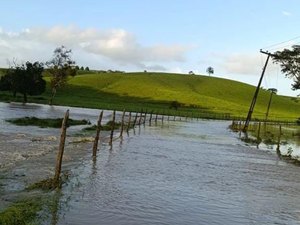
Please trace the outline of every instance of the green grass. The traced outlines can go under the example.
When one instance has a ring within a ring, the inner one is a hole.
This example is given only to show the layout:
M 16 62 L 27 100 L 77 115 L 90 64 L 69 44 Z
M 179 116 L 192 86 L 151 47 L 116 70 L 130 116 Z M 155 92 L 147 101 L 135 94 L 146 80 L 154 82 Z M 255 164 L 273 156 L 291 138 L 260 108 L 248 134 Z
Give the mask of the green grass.
M 39 224 L 35 221 L 37 221 L 38 212 L 42 209 L 42 204 L 40 200 L 41 199 L 29 199 L 25 200 L 24 198 L 24 200 L 17 202 L 13 204 L 5 210 L 1 212 L 0 213 L 0 225 L 30 225 Z
M 22 117 L 24 118 L 8 119 L 5 121 L 12 123 L 16 125 L 23 126 L 37 126 L 43 128 L 51 127 L 52 128 L 60 128 L 62 124 L 63 118 L 50 119 L 50 118 L 43 119 L 34 117 Z M 90 124 L 90 122 L 86 120 L 78 120 L 68 119 L 68 121 L 67 126 L 82 125 Z
M 95 108 L 123 110 L 125 108 L 129 111 L 140 111 L 141 109 L 174 115 L 184 115 L 188 113 L 195 116 L 223 118 L 234 117 L 246 117 L 255 88 L 256 87 L 242 83 L 226 79 L 204 76 L 156 73 L 101 73 L 97 74 L 85 74 L 70 78 L 69 83 L 66 88 L 58 91 L 53 104 Z M 294 121 L 300 117 L 300 99 L 275 95 L 273 99 L 269 115 L 269 120 L 287 120 Z M 261 89 L 257 102 L 253 116 L 254 119 L 263 119 L 265 115 L 270 93 Z M 29 98 L 30 102 L 46 103 L 50 95 L 50 89 L 48 86 L 46 91 L 42 96 Z M 8 101 L 12 100 L 9 94 L 3 92 L 0 96 L 1 101 Z M 171 103 L 176 101 L 182 105 L 178 110 L 170 109 Z

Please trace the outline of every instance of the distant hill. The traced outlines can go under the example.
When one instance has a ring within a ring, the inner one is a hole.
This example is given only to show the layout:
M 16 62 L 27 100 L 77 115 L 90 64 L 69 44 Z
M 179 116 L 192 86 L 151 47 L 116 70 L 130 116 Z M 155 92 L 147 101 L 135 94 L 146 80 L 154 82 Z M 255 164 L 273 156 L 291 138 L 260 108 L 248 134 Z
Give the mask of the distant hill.
M 68 86 L 64 89 L 58 90 L 57 95 L 54 100 L 54 104 L 80 106 L 96 108 L 137 110 L 141 108 L 151 110 L 168 111 L 173 102 L 179 103 L 180 107 L 177 111 L 173 109 L 174 112 L 183 111 L 197 114 L 198 113 L 226 114 L 237 117 L 246 117 L 255 89 L 255 87 L 247 84 L 230 80 L 220 78 L 196 75 L 190 75 L 163 73 L 148 73 L 98 73 L 77 75 L 69 80 Z M 269 115 L 269 119 L 284 120 L 294 120 L 300 117 L 300 100 L 296 98 L 274 95 Z M 262 119 L 265 115 L 270 93 L 265 90 L 261 90 L 258 98 L 253 117 Z M 50 94 L 49 87 L 41 99 L 32 98 L 32 101 L 41 102 L 47 102 L 42 98 L 46 99 Z

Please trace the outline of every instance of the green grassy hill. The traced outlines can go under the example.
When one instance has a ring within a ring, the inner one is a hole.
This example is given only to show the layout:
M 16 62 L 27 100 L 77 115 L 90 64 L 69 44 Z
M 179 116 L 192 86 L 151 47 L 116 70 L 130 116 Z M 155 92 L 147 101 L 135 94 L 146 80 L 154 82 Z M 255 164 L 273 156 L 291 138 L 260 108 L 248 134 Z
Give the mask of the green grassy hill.
M 178 111 L 169 109 L 172 101 L 176 101 L 183 105 L 179 108 L 179 112 L 189 112 L 207 114 L 228 114 L 235 117 L 246 117 L 252 97 L 256 87 L 239 82 L 213 77 L 193 75 L 151 73 L 101 73 L 99 74 L 92 74 L 78 75 L 70 79 L 66 88 L 58 91 L 53 104 L 79 106 L 97 108 L 114 109 L 141 110 L 139 109 L 155 110 L 161 112 L 178 113 Z M 295 98 L 274 95 L 269 118 L 279 120 L 294 120 L 300 116 L 300 101 Z M 264 118 L 269 99 L 270 93 L 261 89 L 257 102 L 253 116 L 255 118 Z M 45 103 L 50 95 L 49 87 L 42 97 L 36 97 L 30 98 L 30 101 Z

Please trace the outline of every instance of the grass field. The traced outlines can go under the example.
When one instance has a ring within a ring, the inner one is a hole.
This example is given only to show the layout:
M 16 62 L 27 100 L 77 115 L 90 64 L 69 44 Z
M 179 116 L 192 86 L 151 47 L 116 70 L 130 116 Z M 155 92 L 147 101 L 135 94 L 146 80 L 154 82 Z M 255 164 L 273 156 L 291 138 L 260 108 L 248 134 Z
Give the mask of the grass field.
M 229 115 L 232 117 L 246 117 L 255 87 L 239 82 L 213 77 L 194 75 L 152 73 L 100 73 L 98 74 L 86 74 L 78 75 L 70 79 L 68 84 L 64 89 L 58 90 L 57 94 L 54 100 L 54 104 L 107 109 L 114 109 L 121 110 L 124 108 L 131 111 L 138 111 L 142 109 L 150 111 L 153 110 L 161 113 L 178 114 L 187 112 L 197 114 L 202 113 L 202 115 Z M 300 117 L 300 101 L 296 98 L 274 95 L 269 115 L 269 119 L 276 120 L 288 120 L 293 121 Z M 270 93 L 261 89 L 257 102 L 253 116 L 255 118 L 263 119 L 265 115 Z M 48 87 L 46 92 L 41 96 L 28 98 L 30 102 L 47 103 L 50 95 L 50 88 Z M 181 105 L 178 110 L 170 110 L 171 101 L 178 101 Z M 9 93 L 1 93 L 0 100 L 5 101 L 12 101 Z

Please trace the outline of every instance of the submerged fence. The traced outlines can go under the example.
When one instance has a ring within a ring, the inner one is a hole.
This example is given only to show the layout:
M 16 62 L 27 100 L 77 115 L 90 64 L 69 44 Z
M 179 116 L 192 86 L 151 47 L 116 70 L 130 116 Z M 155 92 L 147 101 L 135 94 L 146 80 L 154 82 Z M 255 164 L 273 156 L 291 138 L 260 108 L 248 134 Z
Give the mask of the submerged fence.
M 300 126 L 295 122 L 285 122 L 281 123 L 277 122 L 250 122 L 247 132 L 243 132 L 244 125 L 244 121 L 239 121 L 232 121 L 230 128 L 234 131 L 239 133 L 239 138 L 243 141 L 251 145 L 254 145 L 258 148 L 263 145 L 267 148 L 275 149 L 279 157 L 294 161 L 298 163 L 300 159 L 300 155 L 297 149 L 300 149 Z
M 192 114 L 188 114 L 180 116 L 172 116 L 149 112 L 141 110 L 140 112 L 128 112 L 124 109 L 122 113 L 117 114 L 115 110 L 111 114 L 111 118 L 106 124 L 102 124 L 104 113 L 103 109 L 100 113 L 97 123 L 94 127 L 95 134 L 92 147 L 92 156 L 95 160 L 100 147 L 99 142 L 108 142 L 111 151 L 112 149 L 114 140 L 122 139 L 125 131 L 128 135 L 131 129 L 142 126 L 151 126 L 152 124 L 156 125 L 160 124 L 163 125 L 165 121 L 187 121 L 197 119 L 192 117 L 191 118 Z M 70 112 L 67 110 L 64 117 L 61 128 L 60 142 L 57 157 L 55 169 L 55 174 L 53 180 L 53 188 L 59 187 L 60 183 L 60 177 L 63 160 L 64 149 L 66 141 L 69 116 Z M 106 138 L 100 138 L 101 131 L 106 131 Z
M 112 150 L 114 140 L 122 139 L 125 131 L 128 135 L 131 128 L 133 131 L 136 127 L 157 125 L 159 124 L 163 125 L 165 121 L 188 121 L 202 119 L 230 119 L 230 114 L 219 114 L 214 118 L 211 113 L 207 118 L 204 114 L 187 113 L 179 115 L 167 115 L 163 113 L 147 112 L 142 109 L 138 112 L 127 112 L 124 108 L 123 112 L 116 113 L 116 111 L 111 112 L 111 119 L 106 124 L 102 124 L 104 114 L 103 110 L 99 113 L 99 117 L 97 123 L 94 127 L 95 136 L 94 136 L 92 148 L 92 156 L 95 160 L 100 147 L 99 142 L 106 142 L 110 146 L 110 150 Z M 300 136 L 300 131 L 296 129 L 298 125 L 294 122 L 286 122 L 282 123 L 274 122 L 251 122 L 247 133 L 242 133 L 244 122 L 243 120 L 233 120 L 230 128 L 239 133 L 240 138 L 244 141 L 249 143 L 256 144 L 258 146 L 263 143 L 267 145 L 276 145 L 278 154 L 281 155 L 280 147 L 289 140 L 293 140 Z M 58 152 L 54 179 L 53 184 L 56 188 L 59 184 L 59 180 L 66 136 L 67 130 L 67 126 L 69 115 L 69 110 L 65 113 L 65 118 L 63 121 L 61 129 L 61 139 Z M 106 138 L 100 138 L 100 133 L 105 131 Z

